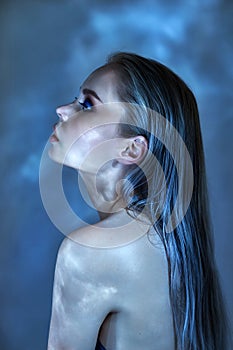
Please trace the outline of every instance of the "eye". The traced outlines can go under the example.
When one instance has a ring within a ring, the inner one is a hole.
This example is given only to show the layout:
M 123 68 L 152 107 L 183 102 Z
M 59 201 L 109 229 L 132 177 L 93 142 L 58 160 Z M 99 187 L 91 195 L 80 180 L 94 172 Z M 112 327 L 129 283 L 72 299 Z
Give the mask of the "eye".
M 82 106 L 82 110 L 90 110 L 93 106 L 93 104 L 91 100 L 89 99 L 91 98 L 87 98 L 83 101 L 85 102 L 80 102 L 79 100 L 79 104 Z

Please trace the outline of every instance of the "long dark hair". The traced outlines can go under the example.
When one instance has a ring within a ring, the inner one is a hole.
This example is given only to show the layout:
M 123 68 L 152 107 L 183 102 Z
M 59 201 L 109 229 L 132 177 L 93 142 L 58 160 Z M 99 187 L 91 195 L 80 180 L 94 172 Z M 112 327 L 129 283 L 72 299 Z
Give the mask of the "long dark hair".
M 222 295 L 215 264 L 214 253 L 209 215 L 204 157 L 198 110 L 194 95 L 184 82 L 167 67 L 156 61 L 142 57 L 136 54 L 119 52 L 109 57 L 106 67 L 110 67 L 117 73 L 118 81 L 118 93 L 122 102 L 129 103 L 134 108 L 134 113 L 129 113 L 134 120 L 131 124 L 124 123 L 120 131 L 122 136 L 137 135 L 143 134 L 148 139 L 148 153 L 153 154 L 162 169 L 166 182 L 166 192 L 161 190 L 159 167 L 152 161 L 144 160 L 144 167 L 131 169 L 127 176 L 127 184 L 131 183 L 130 189 L 126 187 L 123 192 L 128 199 L 128 211 L 135 213 L 146 208 L 147 214 L 153 222 L 155 232 L 160 236 L 167 255 L 170 297 L 173 319 L 176 349 L 181 350 L 223 350 L 227 348 L 226 326 L 227 326 Z M 153 110 L 163 116 L 167 122 L 160 134 L 169 135 L 172 126 L 180 135 L 189 153 L 193 171 L 192 194 L 191 199 L 184 216 L 170 233 L 166 229 L 168 221 L 173 211 L 182 209 L 183 203 L 179 203 L 179 207 L 175 206 L 179 186 L 190 186 L 187 174 L 187 166 L 182 149 L 176 143 L 176 138 L 171 138 L 172 147 L 175 148 L 182 165 L 179 170 L 179 175 L 173 158 L 161 140 L 157 137 L 159 124 L 153 116 Z

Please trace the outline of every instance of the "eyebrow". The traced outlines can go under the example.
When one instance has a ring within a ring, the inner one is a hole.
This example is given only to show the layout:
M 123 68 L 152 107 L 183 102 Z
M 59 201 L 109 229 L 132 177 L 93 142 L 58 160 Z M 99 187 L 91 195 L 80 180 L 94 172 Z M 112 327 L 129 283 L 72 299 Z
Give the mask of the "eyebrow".
M 97 99 L 102 103 L 103 103 L 99 96 L 98 96 L 94 90 L 89 90 L 91 89 L 84 88 L 82 91 L 84 95 L 89 95 L 87 94 L 91 95 Z

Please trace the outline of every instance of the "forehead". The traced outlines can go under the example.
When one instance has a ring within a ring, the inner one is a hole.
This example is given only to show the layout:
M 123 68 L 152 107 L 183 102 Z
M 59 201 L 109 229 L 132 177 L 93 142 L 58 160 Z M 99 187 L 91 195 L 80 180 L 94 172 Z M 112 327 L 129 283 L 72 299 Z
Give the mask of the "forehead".
M 111 69 L 105 66 L 99 68 L 91 73 L 84 82 L 81 87 L 82 90 L 86 88 L 89 89 L 94 90 L 98 95 L 103 102 L 112 102 L 119 101 L 117 90 L 117 74 L 111 67 Z

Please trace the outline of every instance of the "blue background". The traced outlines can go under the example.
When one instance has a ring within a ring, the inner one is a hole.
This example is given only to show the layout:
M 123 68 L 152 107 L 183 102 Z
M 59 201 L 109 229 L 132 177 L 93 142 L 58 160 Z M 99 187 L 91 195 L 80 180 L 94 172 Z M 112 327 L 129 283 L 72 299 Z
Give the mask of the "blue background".
M 84 78 L 96 67 L 103 64 L 107 55 L 116 50 L 131 51 L 157 59 L 171 68 L 183 78 L 192 89 L 198 100 L 205 150 L 212 217 L 216 246 L 216 257 L 228 310 L 231 320 L 233 316 L 233 239 L 232 235 L 233 215 L 232 207 L 233 189 L 233 166 L 232 161 L 233 143 L 232 78 L 233 74 L 232 63 L 233 30 L 232 26 L 233 8 L 231 1 L 207 0 L 199 1 L 185 0 L 181 1 L 161 0 L 128 1 L 86 0 L 11 1 L 1 1 L 0 23 L 1 49 L 1 116 L 0 120 L 1 144 L 1 193 L 0 296 L 0 350 L 39 350 L 46 349 L 51 303 L 53 276 L 58 246 L 64 237 L 50 221 L 41 202 L 38 179 L 40 159 L 45 145 L 56 120 L 55 106 L 72 100 L 78 93 L 79 87 Z M 79 214 L 91 221 L 94 213 L 82 203 L 76 187 L 76 176 L 70 169 L 64 169 L 65 191 Z

